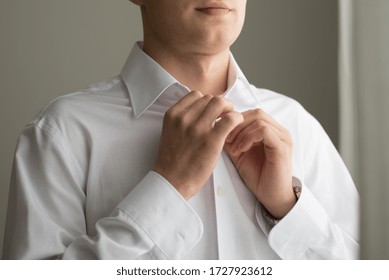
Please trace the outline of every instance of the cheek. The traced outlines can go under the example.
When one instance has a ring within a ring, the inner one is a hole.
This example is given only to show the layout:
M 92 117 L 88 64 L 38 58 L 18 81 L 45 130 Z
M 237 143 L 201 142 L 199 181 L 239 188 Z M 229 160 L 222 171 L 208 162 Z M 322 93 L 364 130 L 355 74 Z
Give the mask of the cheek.
M 146 14 L 147 24 L 153 31 L 154 34 L 158 36 L 166 36 L 166 33 L 169 33 L 169 30 L 176 25 L 175 18 L 167 8 L 166 10 L 164 6 L 159 9 L 158 7 L 154 7 L 146 10 Z
M 165 2 L 159 5 L 154 5 L 150 11 L 150 19 L 154 21 L 156 27 L 162 29 L 162 26 L 171 29 L 175 27 L 178 28 L 182 23 L 182 18 L 184 18 L 186 13 L 186 9 L 184 3 L 184 2 L 177 4 L 176 2 L 177 0 L 173 1 L 168 1 L 154 0 L 157 1 Z
M 242 29 L 244 24 L 246 13 L 246 4 L 244 4 L 241 8 L 238 13 L 238 18 L 240 29 Z
M 238 13 L 236 16 L 234 21 L 230 23 L 230 28 L 226 28 L 226 36 L 228 36 L 232 42 L 233 43 L 237 38 L 240 34 L 243 28 L 245 18 L 244 13 Z

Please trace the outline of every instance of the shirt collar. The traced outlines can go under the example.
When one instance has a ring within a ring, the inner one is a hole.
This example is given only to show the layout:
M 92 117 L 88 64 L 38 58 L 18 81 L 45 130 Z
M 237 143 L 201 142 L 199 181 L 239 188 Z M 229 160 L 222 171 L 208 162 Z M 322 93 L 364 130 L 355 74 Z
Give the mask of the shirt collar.
M 142 46 L 142 42 L 137 42 L 134 46 L 121 72 L 121 76 L 128 90 L 134 114 L 137 119 L 170 87 L 175 86 L 183 89 L 184 91 L 189 92 L 190 90 L 179 82 L 156 62 L 143 51 Z M 232 54 L 231 55 L 228 82 L 228 88 L 225 94 L 226 96 L 233 88 L 238 80 L 242 81 L 246 89 L 252 93 L 249 83 L 236 62 Z

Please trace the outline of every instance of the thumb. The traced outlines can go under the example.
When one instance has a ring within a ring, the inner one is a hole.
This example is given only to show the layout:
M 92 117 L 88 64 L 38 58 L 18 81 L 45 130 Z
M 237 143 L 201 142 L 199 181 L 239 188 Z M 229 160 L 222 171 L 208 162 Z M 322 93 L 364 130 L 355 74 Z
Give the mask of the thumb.
M 212 131 L 213 134 L 224 142 L 231 131 L 237 126 L 244 121 L 242 114 L 238 112 L 234 111 L 223 114 L 223 115 L 220 116 L 220 120 L 216 121 L 216 122 Z

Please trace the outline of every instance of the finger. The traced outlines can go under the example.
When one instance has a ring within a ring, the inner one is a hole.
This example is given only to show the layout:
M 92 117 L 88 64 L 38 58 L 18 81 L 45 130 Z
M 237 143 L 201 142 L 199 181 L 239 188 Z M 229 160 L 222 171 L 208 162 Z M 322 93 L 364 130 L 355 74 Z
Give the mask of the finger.
M 285 128 L 280 124 L 277 121 L 264 111 L 258 108 L 258 109 L 251 110 L 251 112 L 247 113 L 251 115 L 255 118 L 253 119 L 260 119 L 266 122 L 271 125 L 275 128 L 281 132 L 285 132 Z
M 285 129 L 276 121 L 261 109 L 256 109 L 252 110 L 246 111 L 242 113 L 245 119 L 244 123 L 241 124 L 233 130 L 226 140 L 229 143 L 235 142 L 237 137 L 241 132 L 243 130 L 252 123 L 256 121 L 260 122 L 261 123 L 266 123 L 270 125 L 274 126 L 275 130 L 276 128 L 280 134 L 285 133 Z
M 164 125 L 172 125 L 177 128 L 185 130 L 193 128 L 193 126 L 197 121 L 199 117 L 203 111 L 206 106 L 212 98 L 212 96 L 206 95 L 194 101 L 189 107 L 184 110 L 180 111 L 173 110 L 169 110 L 164 119 Z M 210 126 L 205 129 L 210 130 Z
M 214 124 L 215 120 L 219 118 L 220 116 L 229 112 L 233 111 L 233 106 L 232 102 L 221 96 L 214 96 L 208 103 L 200 117 L 199 121 L 208 124 Z
M 176 104 L 171 107 L 168 112 L 169 112 L 174 115 L 178 115 L 180 114 L 189 108 L 191 105 L 204 96 L 200 91 L 192 91 L 179 100 Z
M 220 120 L 216 122 L 212 131 L 213 134 L 220 139 L 224 139 L 223 140 L 224 143 L 225 139 L 232 130 L 238 125 L 244 121 L 242 114 L 238 112 L 234 111 L 223 114 L 220 119 Z
M 282 148 L 285 144 L 278 136 L 273 128 L 269 126 L 264 126 L 264 127 L 253 130 L 249 133 L 245 135 L 245 137 L 239 146 L 237 150 L 232 151 L 233 154 L 237 154 L 246 152 L 252 148 L 252 146 L 262 142 L 265 147 L 265 150 L 267 150 L 267 156 L 270 152 L 273 158 L 275 154 L 282 154 L 283 149 Z
M 253 122 L 241 130 L 237 136 L 235 137 L 235 141 L 231 143 L 232 145 L 232 153 L 236 154 L 236 153 L 240 152 L 240 147 L 247 134 L 249 134 L 253 131 L 258 131 L 263 128 L 263 125 L 259 124 L 259 122 Z M 234 131 L 238 129 L 236 128 L 235 128 Z
M 228 136 L 226 140 L 227 143 L 231 143 L 236 142 L 236 139 L 237 137 L 241 132 L 243 130 L 252 123 L 255 119 L 253 115 L 253 114 L 249 113 L 253 110 L 249 110 L 251 111 L 246 111 L 242 113 L 242 114 L 244 118 L 244 122 L 237 126 Z
M 197 100 L 193 103 L 187 108 L 185 110 L 182 114 L 183 118 L 185 118 L 189 121 L 198 120 L 202 114 L 207 105 L 208 105 L 213 98 L 212 96 L 208 95 L 204 95 L 204 96 Z
M 247 134 L 252 133 L 252 131 L 260 131 L 258 130 L 264 127 L 269 127 L 273 129 L 273 130 L 281 140 L 287 143 L 290 143 L 289 138 L 289 134 L 285 132 L 281 132 L 278 128 L 273 126 L 267 122 L 263 120 L 254 120 L 253 122 L 246 127 L 242 129 L 239 133 L 235 138 L 235 141 L 229 144 L 232 144 L 235 150 L 238 149 L 239 145 L 240 145 Z
M 250 149 L 252 145 L 256 143 L 261 142 L 265 145 L 265 141 L 268 140 L 269 147 L 274 148 L 276 147 L 276 142 L 277 144 L 281 143 L 281 141 L 270 127 L 264 127 L 258 128 L 254 130 L 253 130 L 246 134 L 238 146 L 239 153 L 240 152 L 246 152 Z M 275 135 L 277 137 L 272 137 Z M 270 140 L 267 138 L 270 137 Z

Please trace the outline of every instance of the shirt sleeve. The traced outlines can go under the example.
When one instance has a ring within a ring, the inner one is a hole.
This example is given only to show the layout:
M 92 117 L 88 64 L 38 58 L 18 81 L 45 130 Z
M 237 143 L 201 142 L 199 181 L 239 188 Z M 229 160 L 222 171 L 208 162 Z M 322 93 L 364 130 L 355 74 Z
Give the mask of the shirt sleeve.
M 299 178 L 302 189 L 301 196 L 292 210 L 272 228 L 266 223 L 260 213 L 260 207 L 256 206 L 256 217 L 261 227 L 268 236 L 269 244 L 282 259 L 357 259 L 359 255 L 359 197 L 352 179 L 340 156 L 327 135 L 317 121 L 309 115 L 300 125 L 299 145 L 302 149 L 296 149 L 303 159 L 304 171 Z
M 177 191 L 162 177 L 154 172 L 149 172 L 139 184 L 119 203 L 110 216 L 102 218 L 95 223 L 96 233 L 93 237 L 88 235 L 86 228 L 84 179 L 73 154 L 63 142 L 46 131 L 35 125 L 29 125 L 19 138 L 15 156 L 11 180 L 3 255 L 4 259 L 179 259 L 194 246 L 202 236 L 202 221 Z

